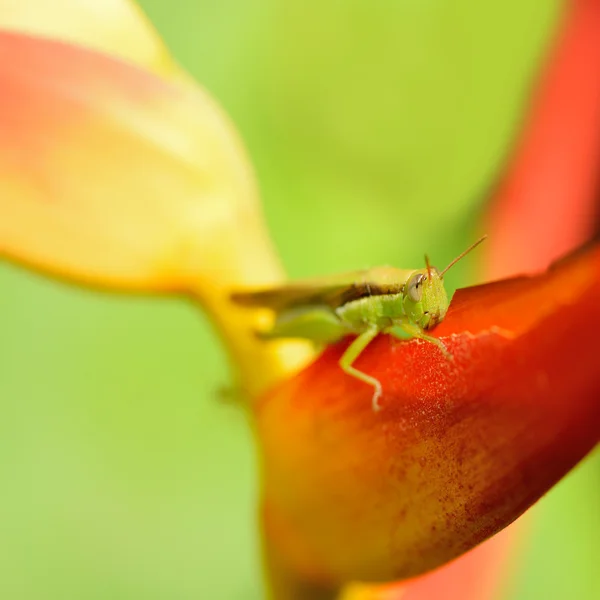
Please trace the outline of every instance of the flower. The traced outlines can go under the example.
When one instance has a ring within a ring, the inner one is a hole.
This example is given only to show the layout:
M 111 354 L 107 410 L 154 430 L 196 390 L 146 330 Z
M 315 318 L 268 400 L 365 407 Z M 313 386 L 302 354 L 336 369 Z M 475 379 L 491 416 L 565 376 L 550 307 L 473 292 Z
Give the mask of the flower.
M 274 391 L 257 409 L 258 436 L 262 443 L 266 531 L 286 567 L 325 584 L 352 580 L 385 581 L 414 577 L 448 562 L 512 522 L 594 447 L 600 434 L 600 386 L 593 349 L 599 332 L 590 318 L 600 303 L 600 251 L 597 247 L 537 277 L 512 279 L 457 291 L 447 318 L 436 330 L 455 358 L 450 364 L 434 345 L 418 341 L 395 343 L 381 336 L 360 363 L 360 368 L 378 378 L 384 387 L 381 415 L 371 411 L 368 386 L 357 386 L 336 366 L 346 341 L 329 349 L 312 365 Z M 572 331 L 580 332 L 573 343 Z
M 15 7 L 5 24 L 25 32 L 0 32 L 1 71 L 0 125 L 4 134 L 0 187 L 0 251 L 11 259 L 81 284 L 126 291 L 188 294 L 198 299 L 216 324 L 248 396 L 261 399 L 247 404 L 260 449 L 264 503 L 265 548 L 275 591 L 280 595 L 313 586 L 332 592 L 354 580 L 385 581 L 418 575 L 463 553 L 513 520 L 597 443 L 598 408 L 594 353 L 568 352 L 572 329 L 582 332 L 576 349 L 591 347 L 596 329 L 585 326 L 598 301 L 598 253 L 595 249 L 546 275 L 461 291 L 436 335 L 447 336 L 456 363 L 445 363 L 430 345 L 378 339 L 361 360 L 384 383 L 383 415 L 371 413 L 364 386 L 345 377 L 336 364 L 345 342 L 329 350 L 295 378 L 289 375 L 314 355 L 307 345 L 285 341 L 267 345 L 254 338 L 253 328 L 269 315 L 234 308 L 228 299 L 231 288 L 280 282 L 282 273 L 263 225 L 251 167 L 234 130 L 224 113 L 169 57 L 146 21 L 129 4 L 113 1 L 94 19 L 94 36 L 77 35 L 92 18 L 77 1 L 65 2 L 72 22 Z M 589 99 L 569 133 L 582 132 L 598 110 L 596 79 L 581 76 L 574 81 L 587 83 L 580 96 Z M 575 2 L 575 22 L 586 26 L 585 50 L 594 49 L 597 9 L 592 2 Z M 556 179 L 580 182 L 577 206 L 590 206 L 590 167 L 575 160 L 575 175 Z M 536 171 L 531 167 L 498 195 L 501 214 L 507 197 Z M 577 222 L 567 241 L 581 239 L 589 219 L 556 219 L 557 226 Z M 492 222 L 523 227 L 513 208 Z M 591 135 L 574 145 L 591 157 L 597 140 Z M 350 588 L 349 594 L 376 595 L 377 590 Z M 534 266 L 551 257 L 541 249 Z M 564 192 L 552 206 L 564 208 Z M 568 390 L 574 396 L 568 407 L 563 400 Z M 92 47 L 86 49 L 42 35 Z M 540 156 L 536 140 L 533 155 Z

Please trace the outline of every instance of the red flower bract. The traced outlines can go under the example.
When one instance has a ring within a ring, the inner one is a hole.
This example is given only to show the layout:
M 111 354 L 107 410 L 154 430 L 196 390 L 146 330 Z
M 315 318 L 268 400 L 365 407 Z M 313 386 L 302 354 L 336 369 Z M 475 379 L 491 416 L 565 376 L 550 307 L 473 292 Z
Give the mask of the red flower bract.
M 264 482 L 264 519 L 267 541 L 282 567 L 302 579 L 333 586 L 349 580 L 384 581 L 415 576 L 460 555 L 513 521 L 566 473 L 596 444 L 600 437 L 600 355 L 596 350 L 600 334 L 600 246 L 560 262 L 543 275 L 513 279 L 460 290 L 455 295 L 447 318 L 434 332 L 448 347 L 455 359 L 448 362 L 435 345 L 417 340 L 403 341 L 381 335 L 357 361 L 357 367 L 381 380 L 384 392 L 379 413 L 371 411 L 371 388 L 344 374 L 336 363 L 348 342 L 329 347 L 315 363 L 271 393 L 257 407 L 256 417 L 261 445 Z

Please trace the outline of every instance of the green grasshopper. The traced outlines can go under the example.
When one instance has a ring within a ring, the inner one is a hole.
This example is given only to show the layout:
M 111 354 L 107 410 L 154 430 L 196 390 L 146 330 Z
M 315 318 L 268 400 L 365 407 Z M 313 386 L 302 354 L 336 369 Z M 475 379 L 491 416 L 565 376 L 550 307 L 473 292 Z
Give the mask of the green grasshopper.
M 453 358 L 441 341 L 425 333 L 443 320 L 448 310 L 449 302 L 443 281 L 444 273 L 487 238 L 483 236 L 452 261 L 442 272 L 430 265 L 427 255 L 425 269 L 407 270 L 390 267 L 382 267 L 288 284 L 278 287 L 236 292 L 231 295 L 232 302 L 249 307 L 271 309 L 276 314 L 271 330 L 256 332 L 262 339 L 287 338 L 302 338 L 325 344 L 332 343 L 348 335 L 357 335 L 340 358 L 339 365 L 346 373 L 373 387 L 372 407 L 378 412 L 382 388 L 379 380 L 355 368 L 353 364 L 371 341 L 380 333 L 390 333 L 397 327 L 411 337 L 422 339 L 435 344 L 448 359 Z

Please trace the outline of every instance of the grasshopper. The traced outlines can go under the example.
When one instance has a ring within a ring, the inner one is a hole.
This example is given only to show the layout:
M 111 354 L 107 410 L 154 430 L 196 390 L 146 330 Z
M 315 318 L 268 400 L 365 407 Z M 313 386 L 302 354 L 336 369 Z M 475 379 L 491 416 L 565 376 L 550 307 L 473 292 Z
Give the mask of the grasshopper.
M 353 364 L 368 345 L 379 333 L 389 333 L 398 328 L 411 337 L 425 340 L 438 346 L 447 358 L 453 358 L 442 342 L 426 333 L 445 318 L 449 302 L 443 279 L 445 272 L 487 238 L 483 236 L 453 260 L 441 272 L 431 264 L 425 255 L 425 268 L 413 270 L 390 267 L 382 267 L 290 283 L 279 287 L 235 292 L 231 295 L 232 302 L 249 307 L 271 309 L 276 315 L 271 329 L 257 333 L 262 339 L 289 338 L 301 338 L 324 344 L 333 343 L 348 335 L 357 336 L 340 357 L 339 364 L 344 372 L 373 387 L 372 406 L 374 411 L 378 411 L 382 388 L 379 380 L 355 368 Z

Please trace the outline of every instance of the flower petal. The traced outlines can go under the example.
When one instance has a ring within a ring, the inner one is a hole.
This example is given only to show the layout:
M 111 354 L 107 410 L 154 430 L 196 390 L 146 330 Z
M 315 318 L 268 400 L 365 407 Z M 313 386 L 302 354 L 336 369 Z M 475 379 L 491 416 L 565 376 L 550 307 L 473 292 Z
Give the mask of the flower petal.
M 0 255 L 76 282 L 122 290 L 191 292 L 200 300 L 216 323 L 241 374 L 241 384 L 251 395 L 263 390 L 267 384 L 304 361 L 310 351 L 304 343 L 289 342 L 264 347 L 252 333 L 252 323 L 264 316 L 229 305 L 229 289 L 278 282 L 282 273 L 265 230 L 252 171 L 236 132 L 223 112 L 201 89 L 189 82 L 166 82 L 150 73 L 97 52 L 60 42 L 0 31 Z
M 157 33 L 148 19 L 134 2 L 126 0 L 104 0 L 97 2 L 86 0 L 55 0 L 51 2 L 40 0 L 16 0 L 12 2 L 3 2 L 0 6 L 0 28 L 11 29 L 25 33 L 59 39 L 102 51 L 133 62 L 158 74 L 171 75 L 178 71 Z
M 379 585 L 367 584 L 353 584 L 345 588 L 342 600 L 432 600 L 440 598 L 447 600 L 493 600 L 498 597 L 500 582 L 505 581 L 506 562 L 514 552 L 516 532 L 514 524 L 456 560 L 432 572 L 411 581 Z
M 307 579 L 335 585 L 348 581 L 387 581 L 415 576 L 436 567 L 469 550 L 513 521 L 570 469 L 600 440 L 600 358 L 595 350 L 600 332 L 600 246 L 562 262 L 541 276 L 509 280 L 457 291 L 446 320 L 435 331 L 455 357 L 449 363 L 434 345 L 416 340 L 399 342 L 382 335 L 360 356 L 356 367 L 378 378 L 383 386 L 382 411 L 374 413 L 371 407 L 371 388 L 342 373 L 337 362 L 348 342 L 329 348 L 313 365 L 273 392 L 257 409 L 257 425 L 262 447 L 265 531 L 287 569 Z
M 525 133 L 514 156 L 507 177 L 502 183 L 486 220 L 485 231 L 490 234 L 491 243 L 483 250 L 488 256 L 488 275 L 497 278 L 547 267 L 553 260 L 577 246 L 592 234 L 597 207 L 597 166 L 600 160 L 600 3 L 595 0 L 570 0 L 565 7 L 566 13 L 540 85 L 534 96 Z
M 145 290 L 188 289 L 200 277 L 226 279 L 236 267 L 236 234 L 252 235 L 256 226 L 263 234 L 251 170 L 243 149 L 227 118 L 206 95 L 192 85 L 171 85 L 146 72 L 100 54 L 62 43 L 5 32 L 0 33 L 0 243 L 0 252 L 60 275 L 115 287 Z M 228 245 L 216 244 L 214 239 L 225 236 Z M 216 254 L 221 247 L 230 261 Z

